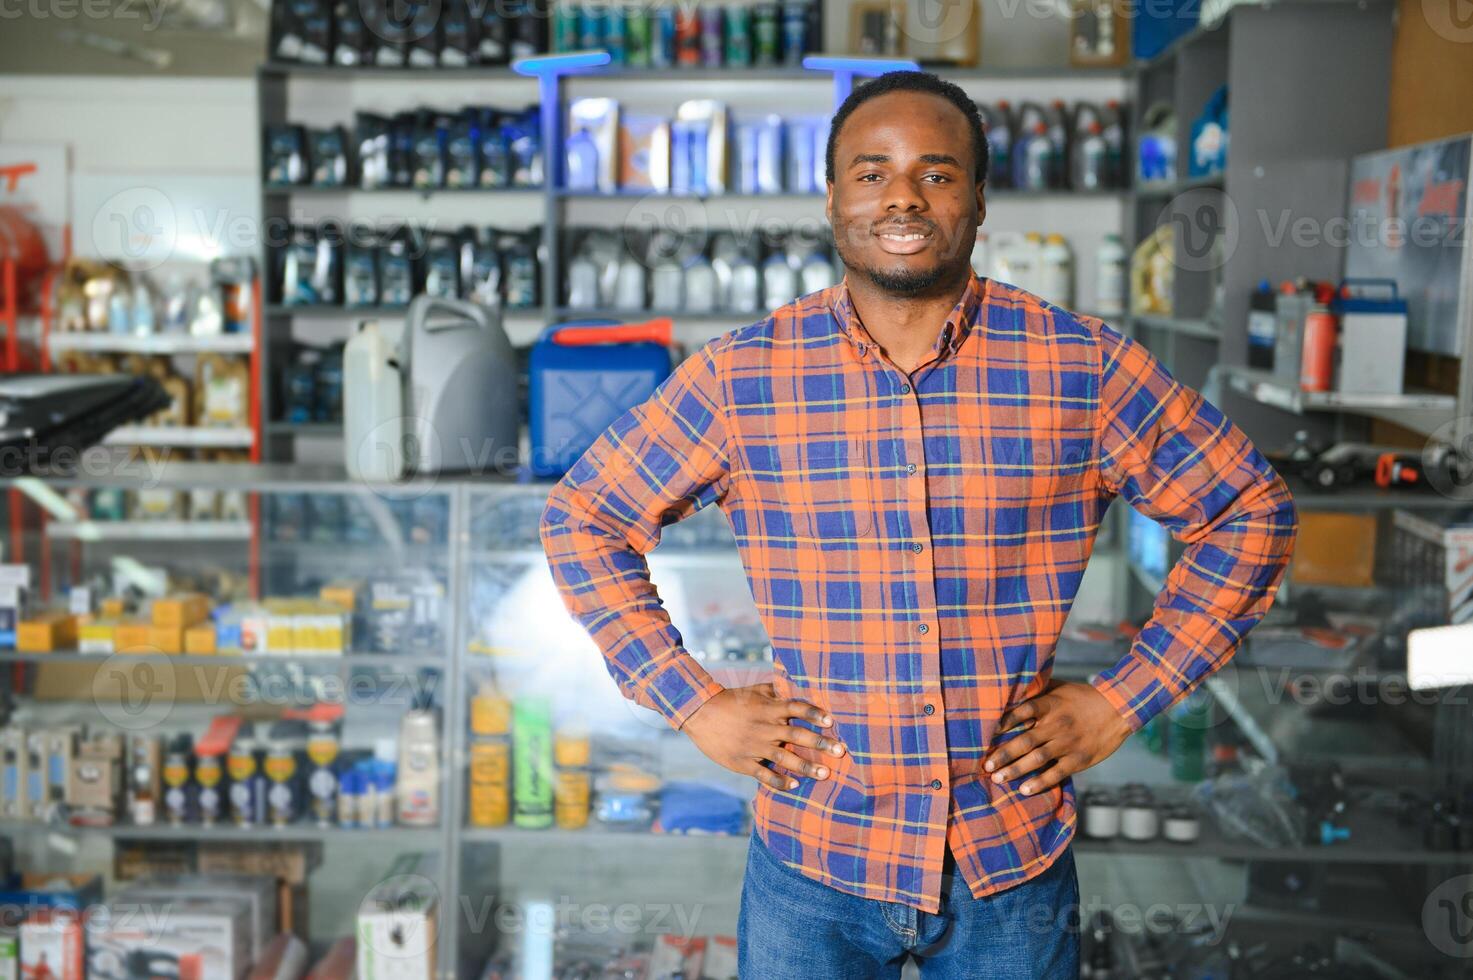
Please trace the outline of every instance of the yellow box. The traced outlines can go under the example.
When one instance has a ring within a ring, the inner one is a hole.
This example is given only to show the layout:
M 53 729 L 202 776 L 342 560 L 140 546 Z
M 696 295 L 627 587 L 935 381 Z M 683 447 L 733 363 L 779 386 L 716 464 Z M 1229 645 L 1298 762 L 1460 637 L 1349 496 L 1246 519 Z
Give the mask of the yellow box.
M 180 593 L 155 600 L 152 607 L 152 624 L 156 627 L 170 627 L 184 629 L 195 625 L 208 618 L 211 606 L 207 597 L 198 593 Z
M 1309 511 L 1299 514 L 1300 523 L 1290 572 L 1291 580 L 1296 583 L 1332 586 L 1363 587 L 1373 585 L 1377 531 L 1377 515 Z
M 125 620 L 118 623 L 114 630 L 114 648 L 117 653 L 152 653 L 150 632 L 152 628 L 150 624 L 136 620 Z
M 110 654 L 116 652 L 115 639 L 115 631 L 120 621 L 115 618 L 96 618 L 79 624 L 78 632 L 79 636 L 78 647 L 80 653 L 89 653 Z
M 118 597 L 109 597 L 101 600 L 99 611 L 99 617 L 116 620 L 124 618 L 125 613 L 125 604 L 123 599 Z
M 319 598 L 324 602 L 350 613 L 356 608 L 359 589 L 359 584 L 352 582 L 332 582 L 322 587 L 319 592 Z
M 20 622 L 17 631 L 16 647 L 19 652 L 30 653 L 46 653 L 72 649 L 76 646 L 78 637 L 76 616 L 69 613 L 53 612 L 42 614 L 34 618 Z
M 186 654 L 195 655 L 213 655 L 217 653 L 217 639 L 215 627 L 211 624 L 193 626 L 184 631 L 184 646 Z
M 152 626 L 149 630 L 149 644 L 161 653 L 175 655 L 182 654 L 184 650 L 184 628 L 176 626 Z

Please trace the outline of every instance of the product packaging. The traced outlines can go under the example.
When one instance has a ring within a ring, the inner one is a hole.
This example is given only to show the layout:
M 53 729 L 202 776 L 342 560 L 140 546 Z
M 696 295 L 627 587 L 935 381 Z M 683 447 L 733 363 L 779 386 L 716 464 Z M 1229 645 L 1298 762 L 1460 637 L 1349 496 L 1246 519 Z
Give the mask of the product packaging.
M 234 980 L 243 977 L 251 962 L 251 903 L 243 897 L 201 897 L 173 894 L 166 895 L 130 888 L 109 902 L 105 920 L 90 931 L 89 939 L 95 951 L 106 951 L 120 972 L 112 974 L 112 980 L 154 980 L 158 975 L 152 965 L 161 960 L 175 962 L 180 976 Z
M 670 122 L 662 117 L 629 113 L 623 113 L 620 118 L 619 133 L 619 188 L 623 190 L 667 192 L 670 188 Z
M 615 100 L 606 98 L 582 98 L 572 100 L 569 106 L 569 134 L 567 144 L 567 173 L 569 189 L 613 194 L 617 191 L 619 175 L 619 106 Z
M 436 943 L 439 911 L 438 897 L 426 877 L 415 874 L 392 875 L 370 891 L 359 907 L 357 923 L 356 980 L 434 980 L 436 973 Z
M 547 828 L 553 823 L 553 772 L 551 704 L 544 698 L 524 697 L 516 699 L 513 709 L 513 736 L 514 822 L 519 828 Z
M 78 911 L 61 909 L 41 909 L 29 913 L 19 926 L 20 965 L 22 978 L 49 978 L 53 980 L 84 980 L 85 935 L 83 922 Z

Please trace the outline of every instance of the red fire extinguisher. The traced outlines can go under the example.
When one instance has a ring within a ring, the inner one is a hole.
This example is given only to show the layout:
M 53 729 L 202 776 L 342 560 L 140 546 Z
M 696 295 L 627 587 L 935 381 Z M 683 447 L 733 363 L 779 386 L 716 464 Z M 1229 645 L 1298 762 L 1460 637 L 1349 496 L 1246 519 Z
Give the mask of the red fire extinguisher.
M 1303 391 L 1320 392 L 1330 391 L 1332 385 L 1334 356 L 1338 330 L 1335 316 L 1325 305 L 1317 304 L 1307 314 L 1304 325 L 1300 386 Z

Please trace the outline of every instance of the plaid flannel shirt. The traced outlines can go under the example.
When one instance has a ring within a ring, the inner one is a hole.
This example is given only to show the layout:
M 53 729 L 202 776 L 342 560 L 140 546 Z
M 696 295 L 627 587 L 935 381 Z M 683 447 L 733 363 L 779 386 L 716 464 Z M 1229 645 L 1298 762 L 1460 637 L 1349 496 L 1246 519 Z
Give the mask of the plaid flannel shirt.
M 946 848 L 978 898 L 1045 871 L 1072 839 L 1077 811 L 1071 782 L 1030 797 L 1018 793 L 1022 778 L 997 786 L 980 771 L 985 754 L 1009 735 L 997 729 L 1004 711 L 1046 689 L 1056 646 L 1107 506 L 1117 494 L 1186 543 L 1146 623 L 1120 661 L 1091 682 L 1136 729 L 1224 664 L 1270 605 L 1289 558 L 1297 523 L 1288 488 L 1241 432 L 1197 393 L 1176 382 L 1148 351 L 1096 319 L 1072 314 L 1005 283 L 973 278 L 942 330 L 932 356 L 908 376 L 885 359 L 856 316 L 845 284 L 798 299 L 758 324 L 727 333 L 686 360 L 646 402 L 619 418 L 551 493 L 542 522 L 542 540 L 565 605 L 592 635 L 625 695 L 662 713 L 677 728 L 722 687 L 685 649 L 649 578 L 646 558 L 665 526 L 715 502 L 729 519 L 773 653 L 776 692 L 812 702 L 831 714 L 847 753 L 839 758 L 795 750 L 831 768 L 828 780 L 801 778 L 792 792 L 760 787 L 755 803 L 756 830 L 778 858 L 810 877 L 850 894 L 938 911 Z

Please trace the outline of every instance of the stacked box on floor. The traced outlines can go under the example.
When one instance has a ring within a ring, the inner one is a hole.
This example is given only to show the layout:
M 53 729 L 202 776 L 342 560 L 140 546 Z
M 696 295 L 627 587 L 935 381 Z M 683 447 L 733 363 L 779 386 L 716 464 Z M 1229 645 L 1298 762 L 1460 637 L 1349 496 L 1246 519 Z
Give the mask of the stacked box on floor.
M 1448 514 L 1431 514 L 1419 511 L 1397 510 L 1393 515 L 1392 572 L 1398 584 L 1435 590 L 1437 615 L 1445 617 L 1445 623 L 1456 624 L 1473 621 L 1473 511 Z

